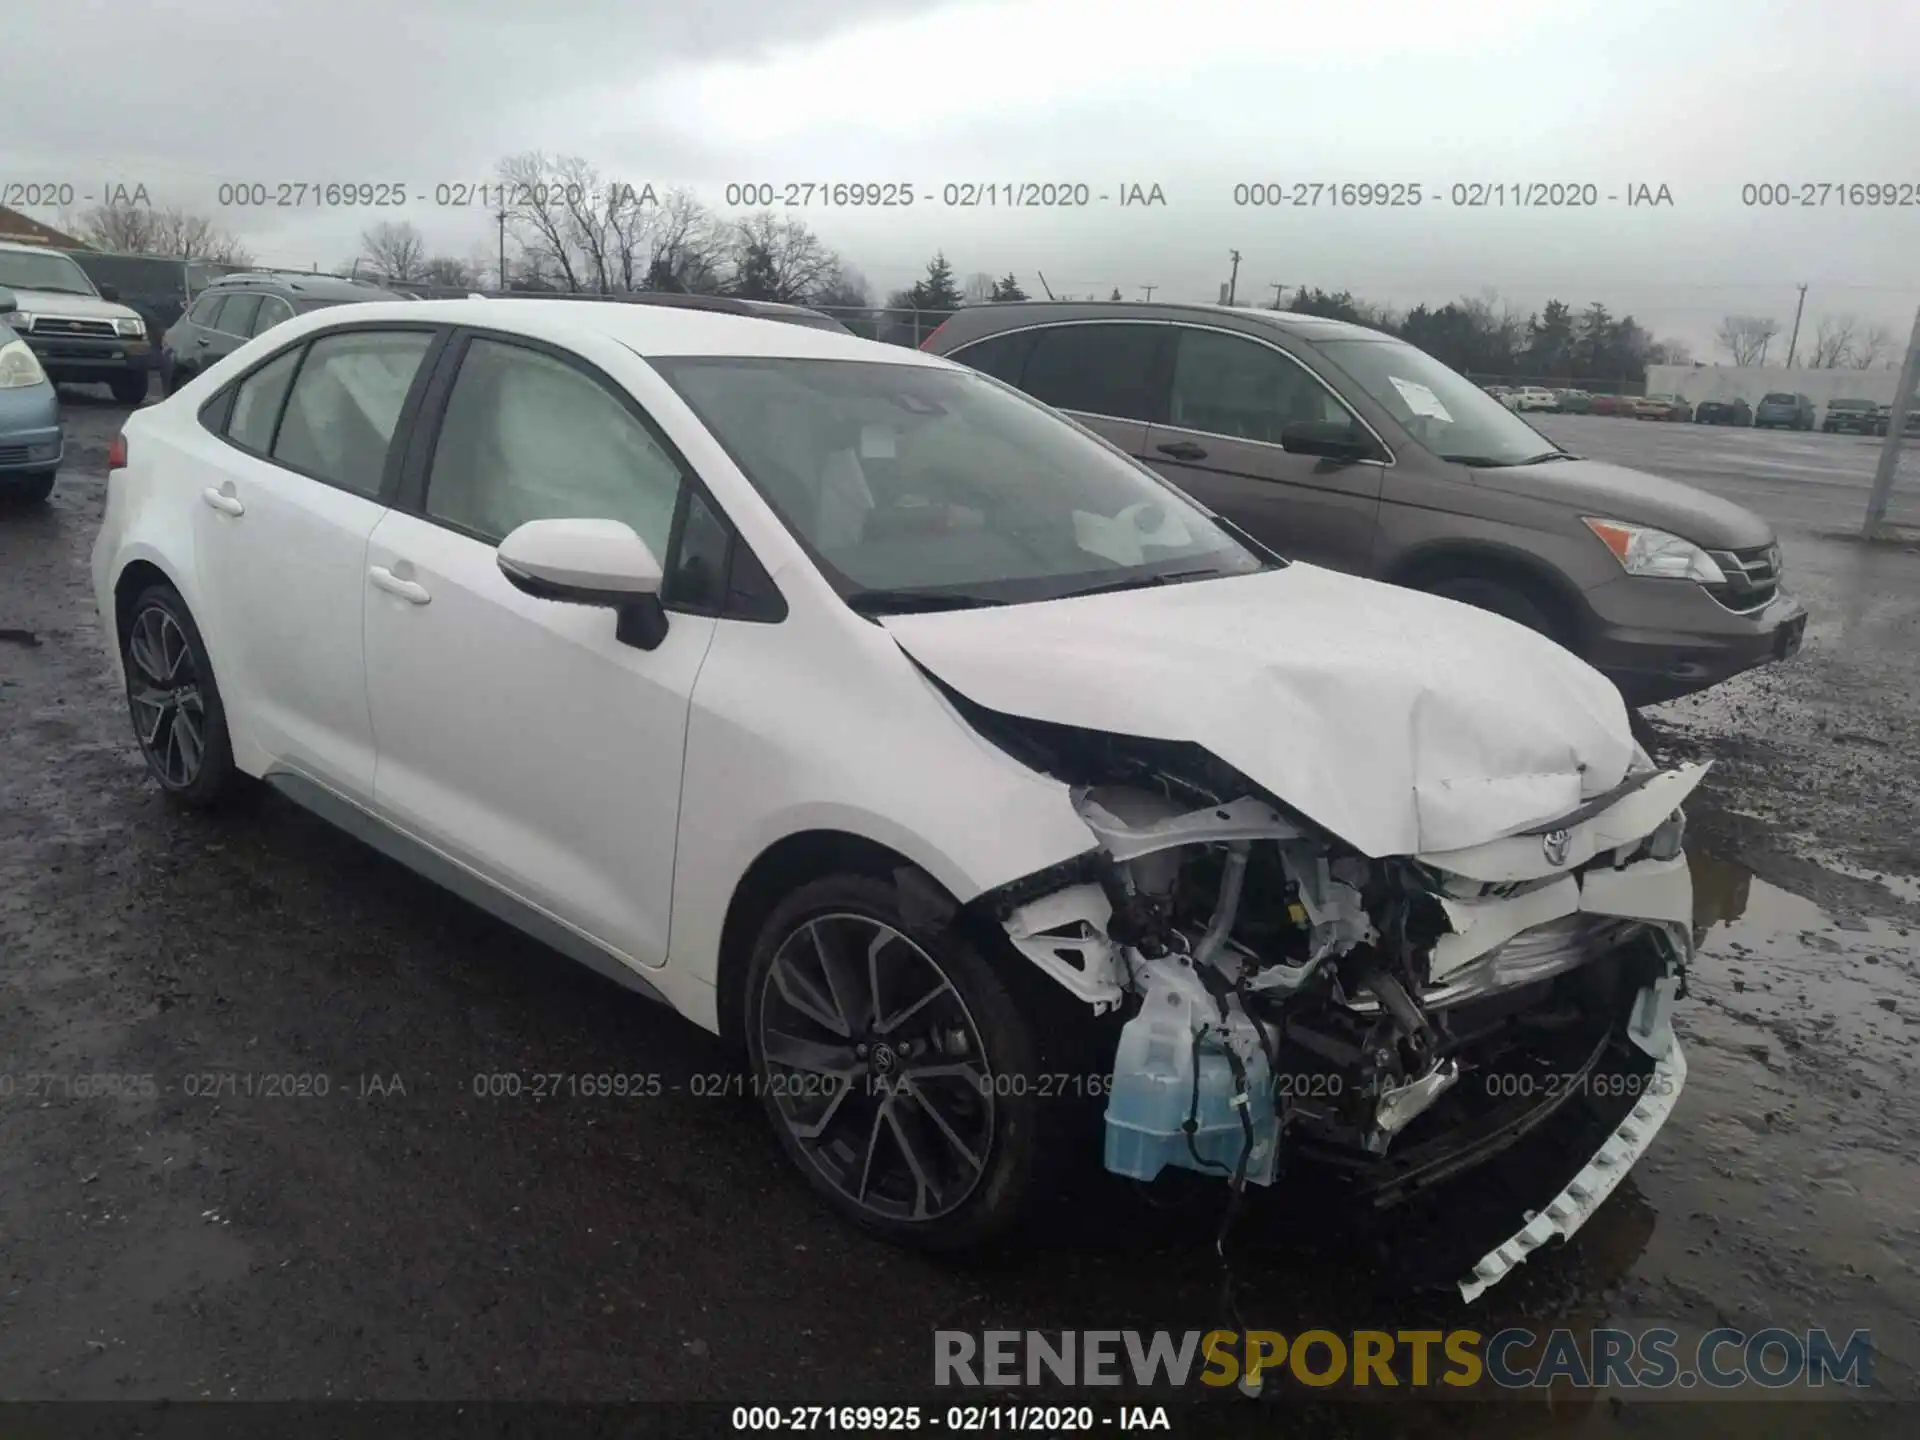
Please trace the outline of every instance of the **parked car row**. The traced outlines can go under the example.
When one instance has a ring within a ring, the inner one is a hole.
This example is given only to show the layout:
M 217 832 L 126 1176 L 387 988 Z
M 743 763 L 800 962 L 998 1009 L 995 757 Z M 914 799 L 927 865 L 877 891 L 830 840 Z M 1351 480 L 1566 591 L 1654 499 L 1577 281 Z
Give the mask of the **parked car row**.
M 1817 427 L 1825 433 L 1887 434 L 1891 407 L 1864 399 L 1838 398 L 1828 402 L 1824 418 L 1819 418 L 1817 403 L 1804 393 L 1768 392 L 1756 406 L 1739 397 L 1704 400 L 1697 405 L 1674 393 L 1657 393 L 1640 396 L 1595 395 L 1578 389 L 1550 389 L 1534 386 L 1513 387 L 1495 384 L 1482 387 L 1511 411 L 1625 416 L 1647 420 L 1809 431 Z M 1920 430 L 1920 403 L 1909 410 L 1908 430 Z

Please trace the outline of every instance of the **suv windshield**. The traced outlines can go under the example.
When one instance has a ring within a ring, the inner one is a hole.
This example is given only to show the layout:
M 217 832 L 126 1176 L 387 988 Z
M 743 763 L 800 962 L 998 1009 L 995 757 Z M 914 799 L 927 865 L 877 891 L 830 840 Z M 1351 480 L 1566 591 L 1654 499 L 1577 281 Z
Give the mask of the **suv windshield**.
M 96 296 L 97 292 L 85 274 L 73 260 L 56 252 L 0 250 L 0 285 L 14 289 Z
M 649 359 L 701 419 L 849 603 L 869 613 L 1054 599 L 1078 593 L 1258 571 L 1268 564 L 1151 472 L 1077 426 L 997 383 L 971 372 L 902 363 L 753 357 L 685 357 Z
M 1318 341 L 1315 348 L 1390 412 L 1416 440 L 1443 460 L 1485 467 L 1516 465 L 1563 452 L 1490 394 L 1428 354 L 1404 342 L 1385 338 Z

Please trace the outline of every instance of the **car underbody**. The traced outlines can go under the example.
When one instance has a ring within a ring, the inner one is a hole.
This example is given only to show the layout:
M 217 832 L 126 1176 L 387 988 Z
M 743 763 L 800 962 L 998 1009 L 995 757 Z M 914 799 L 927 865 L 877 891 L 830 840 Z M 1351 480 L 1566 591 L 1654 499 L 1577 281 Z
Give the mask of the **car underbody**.
M 1647 1147 L 1669 1113 L 1686 1071 L 1669 1019 L 1691 956 L 1690 901 L 1680 805 L 1706 767 L 1660 772 L 1641 754 L 1620 786 L 1550 826 L 1448 854 L 1369 858 L 1327 834 L 1195 745 L 1119 737 L 962 706 L 975 728 L 1029 764 L 1064 781 L 1096 844 L 1081 857 L 980 898 L 1015 948 L 1099 1014 L 1123 1016 L 1108 1095 L 1105 1159 L 1108 1170 L 1146 1183 L 1168 1168 L 1212 1173 L 1233 1188 L 1273 1184 L 1298 1160 L 1338 1174 L 1370 1206 L 1391 1206 L 1499 1155 L 1573 1103 L 1606 1108 L 1612 1126 L 1590 1160 L 1457 1283 L 1471 1300 L 1549 1238 L 1572 1235 Z

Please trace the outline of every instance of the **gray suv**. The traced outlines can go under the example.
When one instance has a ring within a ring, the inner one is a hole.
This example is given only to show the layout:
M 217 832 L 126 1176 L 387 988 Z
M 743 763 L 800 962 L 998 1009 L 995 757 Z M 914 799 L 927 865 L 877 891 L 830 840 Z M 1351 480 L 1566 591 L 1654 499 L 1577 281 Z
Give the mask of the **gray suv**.
M 1746 509 L 1675 481 L 1569 454 L 1473 383 L 1419 349 L 1378 331 L 1307 315 L 1203 305 L 1021 302 L 964 307 L 920 347 L 985 372 L 1072 416 L 1280 555 L 1453 598 L 1506 616 L 1552 637 L 1612 678 L 1630 705 L 1649 705 L 1699 690 L 1799 649 L 1807 613 L 1780 585 L 1780 551 L 1772 526 Z

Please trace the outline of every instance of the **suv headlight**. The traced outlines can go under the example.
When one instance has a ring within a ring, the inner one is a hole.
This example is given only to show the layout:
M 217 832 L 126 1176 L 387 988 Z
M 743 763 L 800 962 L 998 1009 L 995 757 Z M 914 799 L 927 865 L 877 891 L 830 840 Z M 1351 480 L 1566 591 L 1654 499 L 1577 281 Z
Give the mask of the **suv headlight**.
M 116 318 L 115 325 L 117 334 L 124 337 L 144 338 L 146 334 L 146 325 L 142 318 L 136 317 Z
M 15 339 L 0 346 L 0 389 L 19 388 L 41 384 L 46 380 L 46 374 L 37 358 L 23 340 Z
M 1653 528 L 1593 517 L 1583 517 L 1584 523 L 1601 540 L 1629 574 L 1648 577 L 1686 579 L 1709 585 L 1725 583 L 1726 576 L 1719 566 L 1701 547 L 1674 534 Z

